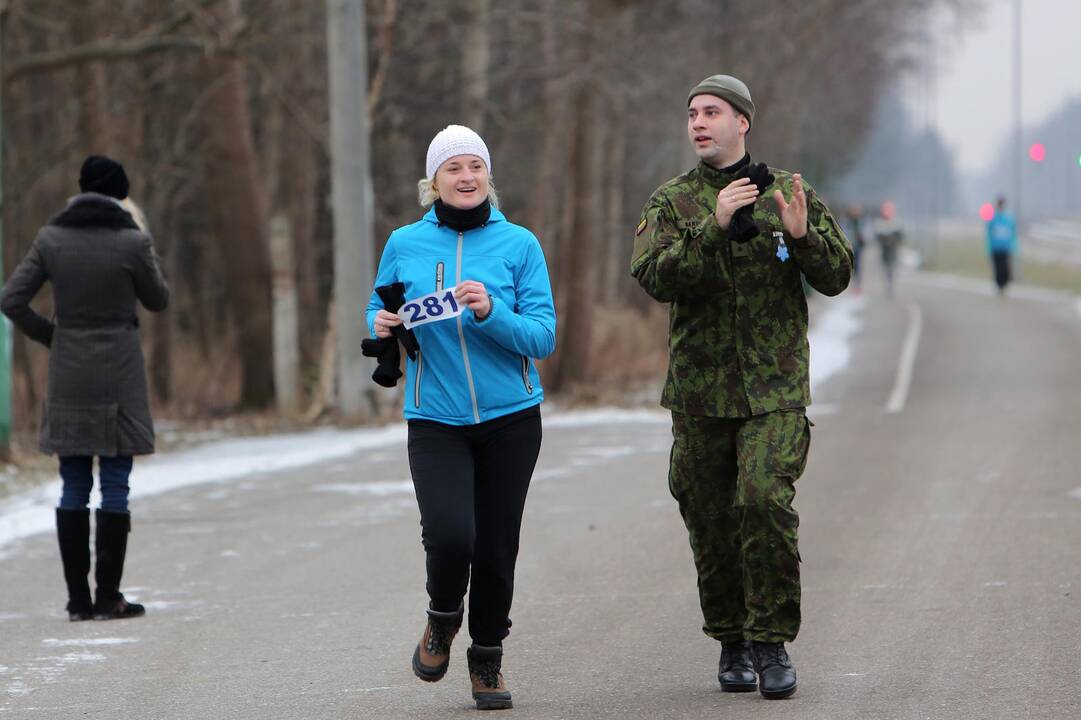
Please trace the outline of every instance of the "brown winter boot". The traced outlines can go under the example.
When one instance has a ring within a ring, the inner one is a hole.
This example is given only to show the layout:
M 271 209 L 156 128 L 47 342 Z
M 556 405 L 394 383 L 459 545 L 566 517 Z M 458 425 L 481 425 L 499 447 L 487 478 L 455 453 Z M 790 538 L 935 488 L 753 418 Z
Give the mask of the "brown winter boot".
M 427 609 L 428 622 L 413 655 L 412 664 L 415 675 L 426 682 L 436 682 L 443 678 L 448 669 L 451 644 L 462 623 L 464 609 L 461 605 L 456 612 L 443 612 Z
M 502 648 L 473 645 L 467 650 L 467 658 L 472 686 L 472 694 L 478 710 L 507 709 L 513 707 L 512 698 L 501 672 Z

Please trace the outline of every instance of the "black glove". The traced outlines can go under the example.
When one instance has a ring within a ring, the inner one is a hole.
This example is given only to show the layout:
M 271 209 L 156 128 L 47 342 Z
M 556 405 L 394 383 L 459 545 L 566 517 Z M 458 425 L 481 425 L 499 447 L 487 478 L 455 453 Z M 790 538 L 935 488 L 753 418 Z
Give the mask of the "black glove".
M 372 375 L 373 381 L 384 387 L 391 388 L 395 386 L 398 380 L 402 375 L 400 368 L 400 352 L 398 340 L 393 337 L 375 339 L 371 338 L 362 339 L 362 354 L 367 357 L 377 358 L 377 366 Z
M 745 242 L 756 236 L 760 230 L 753 218 L 754 203 L 738 208 L 733 216 L 728 231 L 729 237 L 738 242 Z M 775 178 L 764 163 L 747 164 L 737 172 L 734 179 L 746 177 L 758 188 L 759 196 L 774 182 Z
M 377 294 L 384 303 L 384 307 L 388 312 L 397 313 L 405 301 L 404 291 L 405 287 L 400 281 L 391 284 L 374 288 Z M 419 345 L 413 332 L 401 325 L 390 328 L 393 337 L 401 343 L 410 359 L 415 360 L 419 349 Z

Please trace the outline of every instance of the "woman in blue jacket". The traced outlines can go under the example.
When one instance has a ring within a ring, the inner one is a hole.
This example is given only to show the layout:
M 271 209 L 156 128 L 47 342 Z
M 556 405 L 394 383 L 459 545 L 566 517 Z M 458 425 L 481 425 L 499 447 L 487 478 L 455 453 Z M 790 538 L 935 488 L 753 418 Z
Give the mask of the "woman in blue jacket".
M 427 571 L 428 621 L 412 658 L 414 673 L 424 681 L 439 681 L 447 671 L 451 643 L 463 620 L 465 590 L 469 587 L 469 633 L 474 644 L 466 651 L 474 698 L 479 709 L 511 707 L 511 697 L 501 673 L 502 641 L 508 634 L 515 565 L 525 498 L 540 448 L 542 388 L 533 360 L 546 357 L 554 350 L 556 321 L 548 272 L 541 247 L 531 231 L 509 222 L 499 210 L 490 178 L 491 159 L 482 138 L 467 127 L 452 124 L 436 135 L 427 152 L 426 177 L 418 183 L 421 205 L 430 208 L 421 220 L 393 231 L 386 244 L 374 286 L 404 283 L 406 301 L 398 315 L 387 311 L 376 293 L 367 307 L 367 321 L 374 336 L 386 339 L 407 318 L 421 349 L 416 358 L 407 361 L 404 415 L 408 422 L 408 456 L 420 512 Z

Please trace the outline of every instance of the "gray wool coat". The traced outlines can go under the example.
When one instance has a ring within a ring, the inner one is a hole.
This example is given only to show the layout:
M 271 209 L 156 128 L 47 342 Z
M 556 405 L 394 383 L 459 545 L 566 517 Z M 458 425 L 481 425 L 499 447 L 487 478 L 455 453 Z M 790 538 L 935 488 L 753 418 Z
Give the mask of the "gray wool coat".
M 67 208 L 40 230 L 29 251 L 3 287 L 0 309 L 24 334 L 50 347 L 48 385 L 39 441 L 41 451 L 49 454 L 110 456 L 154 453 L 154 435 L 136 307 L 137 299 L 150 311 L 162 311 L 168 304 L 169 291 L 149 235 L 140 231 L 128 212 L 110 197 L 86 192 L 72 199 Z M 52 283 L 55 313 L 50 320 L 30 308 L 31 300 L 46 281 Z

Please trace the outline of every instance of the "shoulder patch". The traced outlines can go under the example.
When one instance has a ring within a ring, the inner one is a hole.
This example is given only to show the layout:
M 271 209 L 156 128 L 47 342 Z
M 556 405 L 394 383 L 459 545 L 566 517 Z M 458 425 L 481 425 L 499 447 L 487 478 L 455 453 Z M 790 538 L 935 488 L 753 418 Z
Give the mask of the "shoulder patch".
M 643 218 L 639 224 L 636 229 L 635 235 L 636 237 L 640 235 L 646 229 L 648 222 L 647 218 Z

